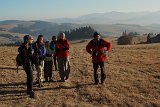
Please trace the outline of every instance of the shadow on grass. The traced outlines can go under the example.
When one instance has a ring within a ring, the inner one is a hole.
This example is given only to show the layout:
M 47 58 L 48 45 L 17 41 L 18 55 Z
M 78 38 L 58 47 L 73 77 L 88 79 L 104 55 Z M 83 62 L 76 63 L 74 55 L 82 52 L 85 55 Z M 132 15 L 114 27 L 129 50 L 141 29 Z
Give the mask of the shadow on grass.
M 16 67 L 11 67 L 7 66 L 9 67 L 0 67 L 0 70 L 13 70 L 17 71 L 17 67 L 15 66 Z M 19 67 L 18 70 L 23 70 L 23 69 Z
M 10 83 L 6 84 L 8 83 L 4 84 L 0 83 L 0 102 L 3 101 L 9 101 L 14 100 L 15 101 L 23 98 L 26 97 L 26 90 L 24 88 L 26 87 L 26 83 L 24 82 L 21 82 L 17 83 Z
M 86 86 L 94 85 L 94 83 L 88 83 L 84 84 L 77 84 L 73 86 L 70 86 L 60 85 L 56 87 L 46 88 L 42 87 L 44 88 L 41 88 L 35 89 L 35 91 L 49 90 L 54 90 L 67 89 L 78 89 L 83 87 Z
M 23 87 L 22 91 L 21 89 L 17 89 L 16 87 L 21 86 L 26 87 L 25 83 L 22 82 L 18 83 L 14 83 L 4 84 L 0 84 L 0 102 L 3 101 L 15 100 L 13 101 L 21 99 L 25 97 L 26 97 L 26 89 L 25 91 Z M 79 90 L 79 88 L 82 88 L 86 86 L 95 85 L 92 83 L 80 84 L 78 83 L 72 86 L 66 86 L 60 85 L 56 87 L 52 87 L 48 88 L 42 87 L 43 88 L 36 87 L 34 84 L 34 89 L 35 93 L 37 91 L 41 91 L 54 90 L 52 91 L 63 89 L 72 89 Z
M 21 82 L 19 83 L 12 83 L 4 84 L 0 84 L 0 87 L 3 88 L 7 88 L 12 87 L 13 88 L 21 85 L 25 85 L 27 83 Z

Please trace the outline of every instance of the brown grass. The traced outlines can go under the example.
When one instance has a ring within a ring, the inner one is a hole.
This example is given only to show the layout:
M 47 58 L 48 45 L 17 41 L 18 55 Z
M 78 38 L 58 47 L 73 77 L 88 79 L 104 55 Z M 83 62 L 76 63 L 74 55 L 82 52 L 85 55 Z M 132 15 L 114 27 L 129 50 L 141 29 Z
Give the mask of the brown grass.
M 134 45 L 120 46 L 114 45 L 112 50 L 108 56 L 108 61 L 105 62 L 105 65 L 107 78 L 104 85 L 93 85 L 93 71 L 92 66 L 91 59 L 90 55 L 86 53 L 85 48 L 86 43 L 81 44 L 76 44 L 72 45 L 70 52 L 71 70 L 70 78 L 67 82 L 63 83 L 56 82 L 50 83 L 45 83 L 43 88 L 38 88 L 35 84 L 34 88 L 38 99 L 30 99 L 25 93 L 26 88 L 25 84 L 26 76 L 22 68 L 17 75 L 16 71 L 15 62 L 15 57 L 17 53 L 17 47 L 0 47 L 0 102 L 0 107 L 63 107 L 160 107 L 160 44 L 140 45 Z M 54 72 L 54 79 L 59 80 L 58 72 Z M 36 72 L 34 70 L 34 77 L 36 76 Z

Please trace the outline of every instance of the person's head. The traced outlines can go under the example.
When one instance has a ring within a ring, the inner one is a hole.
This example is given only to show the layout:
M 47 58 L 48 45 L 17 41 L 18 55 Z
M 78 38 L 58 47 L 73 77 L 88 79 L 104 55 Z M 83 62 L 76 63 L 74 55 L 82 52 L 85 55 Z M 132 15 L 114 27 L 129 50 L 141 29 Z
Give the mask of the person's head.
M 67 39 L 65 37 L 65 33 L 60 33 L 59 35 L 59 39 L 63 40 Z
M 99 40 L 100 38 L 100 33 L 96 32 L 94 32 L 93 36 L 95 40 Z
M 25 44 L 28 44 L 26 43 L 31 44 L 32 44 L 33 40 L 33 37 L 30 35 L 25 35 L 23 38 Z
M 37 39 L 37 42 L 41 44 L 42 43 L 44 43 L 44 40 L 43 35 L 39 35 Z
M 46 40 L 45 45 L 46 46 L 48 47 L 49 45 L 49 40 Z
M 52 36 L 52 41 L 56 41 L 57 39 L 55 35 Z

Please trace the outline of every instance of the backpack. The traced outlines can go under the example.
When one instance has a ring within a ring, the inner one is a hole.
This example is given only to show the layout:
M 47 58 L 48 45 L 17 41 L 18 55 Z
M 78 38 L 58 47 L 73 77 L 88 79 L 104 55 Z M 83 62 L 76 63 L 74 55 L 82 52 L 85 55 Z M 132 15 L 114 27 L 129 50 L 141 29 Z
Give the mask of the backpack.
M 21 54 L 19 53 L 16 57 L 16 65 L 18 66 L 22 66 L 23 64 L 23 58 Z
M 16 66 L 22 66 L 24 61 L 22 53 L 22 48 L 24 47 L 22 45 L 18 48 L 18 52 L 19 52 L 16 57 Z
M 93 39 L 91 42 L 91 45 L 94 46 L 98 46 L 99 49 L 99 46 L 103 46 L 101 47 L 105 46 L 103 44 L 103 39 L 101 39 L 97 42 L 96 43 Z M 97 57 L 99 53 L 100 52 L 96 51 L 92 53 L 92 55 Z M 106 51 L 108 50 L 104 49 L 105 50 L 101 53 L 104 54 L 106 57 Z

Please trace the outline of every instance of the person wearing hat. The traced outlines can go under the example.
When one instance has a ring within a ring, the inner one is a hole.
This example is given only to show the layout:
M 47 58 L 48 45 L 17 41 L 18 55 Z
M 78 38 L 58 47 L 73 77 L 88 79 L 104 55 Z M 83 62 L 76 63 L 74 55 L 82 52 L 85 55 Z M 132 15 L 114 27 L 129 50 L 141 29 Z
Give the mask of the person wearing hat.
M 70 69 L 69 58 L 69 47 L 70 49 L 69 41 L 66 39 L 65 34 L 66 33 L 60 33 L 59 36 L 59 38 L 56 44 L 56 52 L 58 64 L 58 67 L 61 80 L 59 81 L 64 82 L 69 78 Z
M 46 49 L 44 43 L 44 39 L 43 35 L 39 35 L 36 42 L 34 43 L 32 47 L 33 47 L 34 51 L 33 56 L 34 54 L 34 61 L 33 61 L 35 65 L 35 67 L 37 71 L 37 79 L 36 83 L 39 83 L 39 87 L 44 86 L 42 84 L 43 80 L 43 76 L 42 73 L 43 75 L 44 65 L 44 61 L 46 53 Z
M 45 42 L 46 54 L 44 61 L 44 74 L 45 82 L 49 82 L 47 81 L 53 82 L 52 76 L 52 72 L 53 60 L 53 55 L 56 53 L 54 51 L 56 50 L 53 50 L 50 48 L 50 44 L 48 40 Z M 53 48 L 55 49 L 55 47 Z
M 93 66 L 94 72 L 94 79 L 96 86 L 99 82 L 98 75 L 98 68 L 100 65 L 101 71 L 101 84 L 103 84 L 106 77 L 105 73 L 104 62 L 106 59 L 106 55 L 105 53 L 110 51 L 112 46 L 112 44 L 105 40 L 100 38 L 100 33 L 96 32 L 94 32 L 93 37 L 93 39 L 88 43 L 86 47 L 86 50 L 90 55 L 91 53 Z M 104 49 L 107 48 L 106 50 Z
M 32 60 L 33 56 L 32 49 L 32 45 L 31 47 L 33 40 L 32 36 L 28 35 L 25 35 L 23 39 L 24 39 L 24 43 L 22 43 L 22 44 L 18 49 L 19 54 L 20 54 L 23 59 L 23 69 L 24 69 L 27 76 L 27 94 L 31 95 L 30 96 L 30 98 L 34 98 L 35 96 L 33 89 L 33 73 Z

